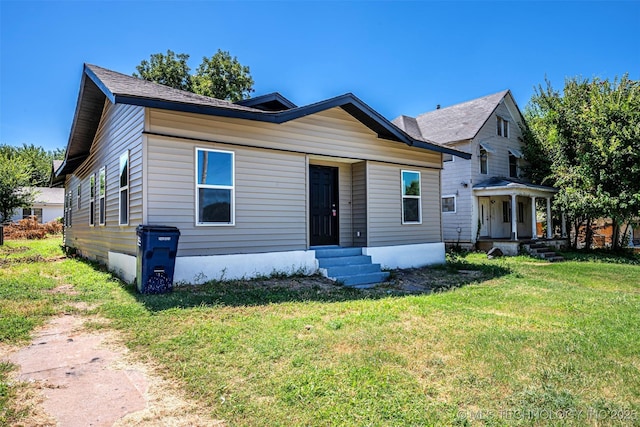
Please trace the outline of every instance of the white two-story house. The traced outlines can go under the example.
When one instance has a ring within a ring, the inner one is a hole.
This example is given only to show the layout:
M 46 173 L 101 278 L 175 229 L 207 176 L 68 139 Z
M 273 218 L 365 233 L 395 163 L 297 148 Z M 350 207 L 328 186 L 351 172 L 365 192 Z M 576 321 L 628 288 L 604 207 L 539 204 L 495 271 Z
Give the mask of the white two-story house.
M 514 242 L 545 237 L 549 239 L 553 237 L 553 228 L 551 224 L 551 199 L 556 192 L 554 188 L 531 184 L 522 176 L 521 167 L 523 162 L 521 129 L 524 119 L 509 90 L 501 92 L 448 107 L 434 110 L 415 117 L 400 116 L 392 122 L 410 135 L 428 140 L 472 154 L 471 162 L 445 154 L 441 179 L 441 196 L 443 231 L 443 238 L 446 244 L 470 247 L 481 241 L 492 242 Z M 518 246 L 506 244 L 507 252 L 517 252 Z M 537 218 L 541 218 L 546 227 L 540 227 Z M 540 228 L 547 229 L 542 233 L 538 232 Z

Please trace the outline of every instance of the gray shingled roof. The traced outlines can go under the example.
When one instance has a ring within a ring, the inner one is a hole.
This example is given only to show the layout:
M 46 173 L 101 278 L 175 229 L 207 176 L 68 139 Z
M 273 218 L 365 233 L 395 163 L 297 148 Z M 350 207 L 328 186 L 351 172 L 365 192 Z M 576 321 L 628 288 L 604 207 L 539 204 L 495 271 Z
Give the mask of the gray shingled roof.
M 122 97 L 141 98 L 196 105 L 228 109 L 241 111 L 260 112 L 264 113 L 264 111 L 257 109 L 236 104 L 226 101 L 176 89 L 153 82 L 143 80 L 139 78 L 116 72 L 94 65 L 86 64 L 86 69 L 93 73 L 110 93 Z
M 105 98 L 114 104 L 123 104 L 177 111 L 267 122 L 280 124 L 332 108 L 339 107 L 376 133 L 378 137 L 404 143 L 410 146 L 455 155 L 466 159 L 470 158 L 470 154 L 435 143 L 423 137 L 413 136 L 404 132 L 355 96 L 349 93 L 297 108 L 292 102 L 293 108 L 277 111 L 267 111 L 179 90 L 116 72 L 93 65 L 84 64 L 81 85 L 64 163 L 57 169 L 51 185 L 58 185 L 63 182 L 66 174 L 71 173 L 87 158 L 103 111 Z M 286 104 L 288 100 L 282 97 L 279 102 Z M 414 131 L 418 130 L 416 125 Z
M 423 137 L 419 127 L 415 118 L 408 116 L 402 115 L 391 121 L 393 124 L 397 126 L 411 136 L 418 139 L 423 139 Z
M 57 204 L 64 205 L 64 188 L 37 187 L 28 188 L 34 192 L 34 204 Z
M 419 115 L 414 119 L 422 137 L 440 144 L 445 144 L 474 138 L 501 101 L 509 93 L 508 89 L 497 93 Z M 412 136 L 412 124 L 405 116 L 401 116 L 391 121 Z

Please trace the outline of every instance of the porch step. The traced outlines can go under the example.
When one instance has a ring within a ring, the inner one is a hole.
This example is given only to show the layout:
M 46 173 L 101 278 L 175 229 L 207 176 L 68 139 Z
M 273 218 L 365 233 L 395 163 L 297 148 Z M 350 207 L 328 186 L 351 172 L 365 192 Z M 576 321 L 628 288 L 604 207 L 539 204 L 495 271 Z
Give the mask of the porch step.
M 544 259 L 550 262 L 561 262 L 565 259 L 547 246 L 541 243 L 526 243 L 521 246 L 526 252 L 535 257 L 539 258 Z
M 330 279 L 341 283 L 346 286 L 361 288 L 373 287 L 374 285 L 383 281 L 389 277 L 389 273 L 381 271 L 380 264 L 373 264 L 370 256 L 362 255 L 362 248 L 348 248 L 332 247 L 330 248 L 321 248 L 315 249 L 315 254 L 321 274 Z

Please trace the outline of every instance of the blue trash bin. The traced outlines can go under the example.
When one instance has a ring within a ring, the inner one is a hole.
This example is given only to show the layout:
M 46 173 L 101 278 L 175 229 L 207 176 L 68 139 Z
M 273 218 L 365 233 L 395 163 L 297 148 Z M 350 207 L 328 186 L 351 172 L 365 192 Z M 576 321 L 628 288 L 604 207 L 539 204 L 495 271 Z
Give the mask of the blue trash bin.
M 136 280 L 138 292 L 145 294 L 157 294 L 170 292 L 173 287 L 173 279 L 178 242 L 180 232 L 177 227 L 149 225 L 140 225 L 136 228 L 137 240 L 137 271 Z

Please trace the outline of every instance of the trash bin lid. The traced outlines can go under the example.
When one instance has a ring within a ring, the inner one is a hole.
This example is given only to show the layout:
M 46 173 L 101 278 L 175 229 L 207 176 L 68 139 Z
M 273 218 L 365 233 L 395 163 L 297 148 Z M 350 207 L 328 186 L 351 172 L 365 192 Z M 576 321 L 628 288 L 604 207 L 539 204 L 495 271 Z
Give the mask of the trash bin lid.
M 173 226 L 153 225 L 147 225 L 139 224 L 136 229 L 137 232 L 148 232 L 171 233 L 180 233 L 179 229 Z

